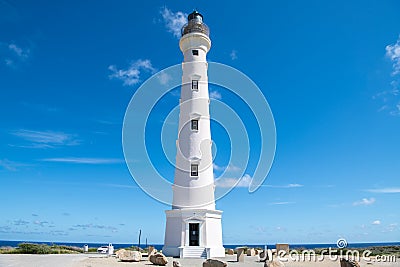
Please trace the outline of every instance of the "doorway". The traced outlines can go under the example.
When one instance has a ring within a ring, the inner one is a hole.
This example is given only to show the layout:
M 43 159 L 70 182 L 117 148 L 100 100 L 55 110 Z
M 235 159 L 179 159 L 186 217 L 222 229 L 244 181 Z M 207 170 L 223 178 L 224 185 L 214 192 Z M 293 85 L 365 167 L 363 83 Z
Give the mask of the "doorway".
M 189 223 L 189 246 L 199 246 L 199 223 Z

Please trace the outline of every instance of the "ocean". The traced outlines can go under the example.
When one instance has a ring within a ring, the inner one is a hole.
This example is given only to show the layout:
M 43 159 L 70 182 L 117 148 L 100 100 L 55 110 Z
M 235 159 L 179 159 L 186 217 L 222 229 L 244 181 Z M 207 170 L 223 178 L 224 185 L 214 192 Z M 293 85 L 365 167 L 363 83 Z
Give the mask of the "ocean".
M 31 241 L 24 241 L 20 240 L 18 241 L 0 240 L 0 247 L 5 246 L 17 247 L 21 243 L 26 242 L 31 243 L 44 244 L 53 245 L 51 244 L 82 247 L 86 244 L 91 248 L 96 248 L 101 246 L 108 245 L 107 243 L 84 243 L 62 242 L 53 242 Z M 381 243 L 349 243 L 347 247 L 350 248 L 359 248 L 375 246 L 400 246 L 400 242 L 385 242 Z M 312 249 L 319 248 L 330 248 L 328 247 L 337 248 L 336 244 L 289 244 L 291 249 L 300 248 Z M 224 244 L 224 247 L 227 249 L 246 246 L 247 247 L 262 248 L 266 245 L 271 249 L 275 248 L 275 244 L 230 244 L 231 245 Z M 137 246 L 139 244 L 117 243 L 113 243 L 114 248 L 116 249 L 133 246 Z M 149 243 L 148 245 L 154 246 L 157 250 L 161 250 L 163 245 L 161 244 L 153 244 Z M 145 244 L 141 244 L 140 248 L 145 248 Z

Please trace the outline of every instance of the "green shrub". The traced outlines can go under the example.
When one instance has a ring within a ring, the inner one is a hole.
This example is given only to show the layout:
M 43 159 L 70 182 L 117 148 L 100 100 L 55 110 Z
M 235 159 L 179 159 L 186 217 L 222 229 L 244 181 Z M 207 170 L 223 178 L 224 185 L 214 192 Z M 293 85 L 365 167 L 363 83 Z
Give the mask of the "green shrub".
M 97 248 L 90 248 L 89 246 L 88 252 L 97 252 Z
M 52 253 L 52 252 L 51 248 L 47 245 L 41 244 L 23 243 L 22 243 L 18 245 L 18 252 L 19 250 L 21 254 L 48 254 Z

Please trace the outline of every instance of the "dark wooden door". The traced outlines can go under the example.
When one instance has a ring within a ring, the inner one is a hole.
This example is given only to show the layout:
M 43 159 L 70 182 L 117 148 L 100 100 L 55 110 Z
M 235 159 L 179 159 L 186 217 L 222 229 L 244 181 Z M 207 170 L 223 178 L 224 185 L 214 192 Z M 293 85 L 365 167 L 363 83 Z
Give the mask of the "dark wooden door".
M 189 245 L 192 246 L 199 246 L 199 223 L 189 223 Z

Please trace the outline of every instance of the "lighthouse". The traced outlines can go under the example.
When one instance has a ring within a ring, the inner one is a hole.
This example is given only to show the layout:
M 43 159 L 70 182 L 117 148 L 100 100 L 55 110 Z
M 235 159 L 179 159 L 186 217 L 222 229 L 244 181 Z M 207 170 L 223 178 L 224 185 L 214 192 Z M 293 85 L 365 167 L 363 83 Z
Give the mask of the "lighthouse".
M 214 194 L 215 187 L 214 183 L 211 134 L 210 125 L 208 78 L 207 73 L 208 65 L 206 57 L 211 45 L 208 26 L 203 22 L 203 16 L 195 11 L 188 15 L 188 23 L 182 27 L 182 34 L 179 45 L 184 57 L 182 65 L 182 79 L 178 133 L 178 138 L 176 142 L 176 158 L 174 182 L 172 188 L 173 192 L 172 209 L 166 211 L 166 226 L 163 253 L 168 256 L 186 258 L 225 257 L 225 252 L 222 242 L 222 230 L 221 219 L 222 211 L 216 210 Z

